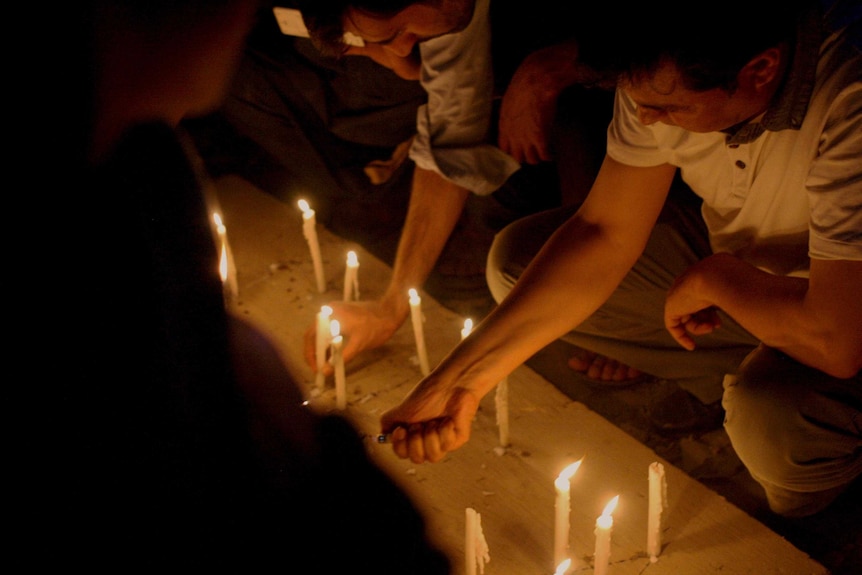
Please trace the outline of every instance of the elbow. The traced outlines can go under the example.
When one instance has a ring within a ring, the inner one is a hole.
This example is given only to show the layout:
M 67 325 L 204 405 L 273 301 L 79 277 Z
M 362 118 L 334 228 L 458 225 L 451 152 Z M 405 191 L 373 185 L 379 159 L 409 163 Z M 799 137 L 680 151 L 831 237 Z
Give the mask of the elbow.
M 857 356 L 857 358 L 848 358 L 848 361 L 842 362 L 836 362 L 832 369 L 827 373 L 841 379 L 849 379 L 858 375 L 862 369 L 862 363 Z
M 862 368 L 862 335 L 850 334 L 845 331 L 832 329 L 822 331 L 816 334 L 810 333 L 804 341 L 796 339 L 795 343 L 783 342 L 789 345 L 779 345 L 775 346 L 794 358 L 801 363 L 835 378 L 848 379 L 855 377 Z
M 837 365 L 828 367 L 834 367 L 834 369 L 823 370 L 828 374 L 839 379 L 852 379 L 859 373 L 860 369 L 858 366 L 854 368 L 849 365 Z
M 830 375 L 842 379 L 847 379 L 855 377 L 862 369 L 862 341 L 858 342 L 846 342 L 849 344 L 844 346 L 837 345 L 832 347 L 830 351 L 826 356 L 825 366 L 821 370 Z

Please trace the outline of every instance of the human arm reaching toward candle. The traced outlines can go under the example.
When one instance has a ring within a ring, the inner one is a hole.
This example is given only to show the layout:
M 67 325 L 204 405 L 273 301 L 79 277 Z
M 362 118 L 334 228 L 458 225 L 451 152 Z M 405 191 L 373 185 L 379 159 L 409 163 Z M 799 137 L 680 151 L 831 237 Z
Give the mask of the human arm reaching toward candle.
M 493 92 L 490 50 L 489 5 L 488 0 L 448 2 L 433 5 L 405 0 L 397 13 L 373 15 L 373 11 L 359 10 L 350 2 L 340 18 L 332 19 L 333 13 L 318 2 L 303 3 L 304 15 L 313 23 L 309 27 L 314 34 L 315 25 L 332 27 L 337 38 L 345 31 L 363 38 L 365 47 L 348 47 L 344 54 L 367 56 L 392 69 L 417 65 L 416 54 L 421 54 L 421 83 L 428 95 L 426 104 L 418 109 L 416 131 L 409 154 L 415 165 L 408 209 L 393 268 L 393 275 L 385 294 L 378 301 L 353 303 L 333 302 L 334 315 L 341 323 L 345 336 L 344 359 L 349 361 L 360 353 L 383 345 L 403 324 L 409 313 L 407 289 L 421 287 L 429 276 L 461 215 L 470 192 L 485 197 L 499 189 L 518 168 L 517 162 L 490 143 Z M 306 335 L 306 359 L 313 366 L 313 327 Z
M 395 453 L 416 463 L 439 461 L 446 453 L 462 446 L 470 438 L 471 424 L 482 398 L 504 378 L 536 352 L 580 323 L 606 300 L 639 256 L 660 211 L 674 174 L 674 168 L 668 165 L 645 168 L 629 167 L 607 157 L 583 207 L 553 235 L 527 269 L 509 295 L 425 378 L 396 406 L 384 413 L 381 419 L 381 431 L 389 434 Z
M 398 246 L 391 279 L 383 296 L 379 300 L 352 302 L 333 301 L 329 303 L 333 310 L 333 317 L 339 319 L 345 343 L 343 350 L 345 363 L 362 352 L 384 345 L 403 324 L 409 315 L 408 289 L 423 285 L 434 266 L 461 214 L 470 192 L 444 178 L 438 173 L 416 167 L 414 175 L 409 208 Z M 305 356 L 309 366 L 316 370 L 315 346 L 316 325 L 312 324 L 305 332 Z M 325 374 L 331 373 L 332 367 L 327 364 L 324 368 Z

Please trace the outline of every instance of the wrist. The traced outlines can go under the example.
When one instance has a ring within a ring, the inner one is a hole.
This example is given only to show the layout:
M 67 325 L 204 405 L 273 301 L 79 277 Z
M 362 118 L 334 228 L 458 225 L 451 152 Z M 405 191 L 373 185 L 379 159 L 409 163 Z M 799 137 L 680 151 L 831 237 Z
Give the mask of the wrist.
M 409 296 L 407 288 L 402 290 L 390 287 L 379 301 L 381 313 L 387 317 L 396 325 L 396 329 L 404 322 L 409 314 Z

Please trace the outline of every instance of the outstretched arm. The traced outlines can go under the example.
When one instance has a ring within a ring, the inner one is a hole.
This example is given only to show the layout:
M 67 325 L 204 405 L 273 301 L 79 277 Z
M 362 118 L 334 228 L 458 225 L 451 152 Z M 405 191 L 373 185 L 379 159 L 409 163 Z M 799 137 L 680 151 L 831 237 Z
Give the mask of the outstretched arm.
M 668 165 L 646 168 L 633 168 L 606 158 L 592 191 L 580 210 L 551 237 L 506 298 L 440 364 L 430 375 L 422 380 L 399 405 L 386 412 L 381 419 L 381 432 L 390 433 L 395 453 L 414 462 L 437 461 L 469 440 L 471 423 L 481 399 L 499 382 L 536 352 L 583 321 L 608 298 L 641 253 L 666 197 L 675 169 Z

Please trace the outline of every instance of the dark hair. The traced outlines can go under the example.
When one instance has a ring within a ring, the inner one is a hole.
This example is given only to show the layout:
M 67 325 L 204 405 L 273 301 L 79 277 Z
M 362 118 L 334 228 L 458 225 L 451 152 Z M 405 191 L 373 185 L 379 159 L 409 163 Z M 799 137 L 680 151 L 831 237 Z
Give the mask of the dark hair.
M 604 2 L 593 5 L 575 23 L 575 36 L 580 45 L 579 61 L 595 74 L 594 83 L 606 86 L 651 76 L 663 62 L 673 62 L 680 72 L 686 88 L 698 91 L 720 88 L 734 91 L 738 72 L 756 55 L 771 47 L 794 40 L 799 18 L 805 8 L 815 3 L 807 0 L 784 0 L 779 7 L 773 0 L 725 0 L 704 12 L 695 10 L 690 0 L 666 0 L 655 2 L 642 2 L 622 8 L 615 2 Z
M 350 8 L 378 16 L 387 17 L 393 16 L 411 5 L 423 3 L 430 4 L 436 4 L 436 0 L 295 0 L 296 7 L 301 11 L 305 24 L 309 31 L 312 40 L 319 49 L 326 54 L 333 55 L 342 55 L 348 46 L 343 41 L 344 30 L 342 22 L 345 12 Z

